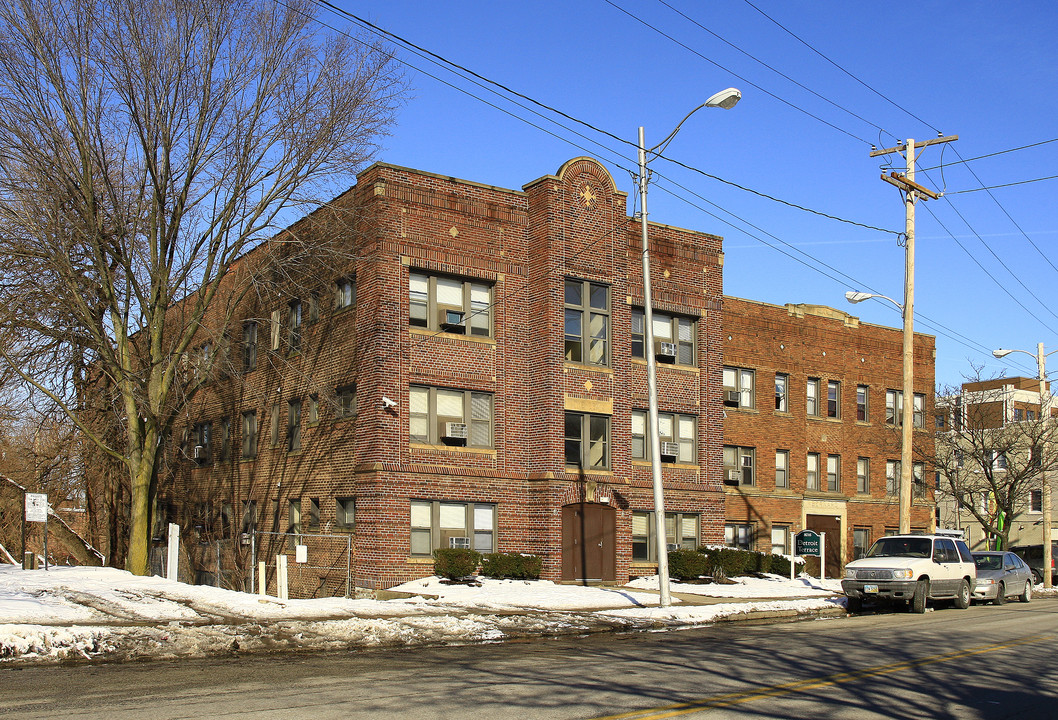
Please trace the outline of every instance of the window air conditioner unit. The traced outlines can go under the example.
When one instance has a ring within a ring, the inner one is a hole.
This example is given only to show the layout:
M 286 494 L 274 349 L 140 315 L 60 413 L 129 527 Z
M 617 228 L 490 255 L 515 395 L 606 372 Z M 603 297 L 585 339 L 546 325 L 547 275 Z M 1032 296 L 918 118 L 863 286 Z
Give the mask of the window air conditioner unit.
M 470 547 L 470 542 L 469 538 L 465 537 L 449 537 L 450 548 L 469 549 Z
M 668 543 L 667 542 L 666 547 L 667 552 L 672 552 L 680 549 L 680 545 L 673 543 Z
M 741 399 L 742 395 L 741 391 L 735 390 L 732 390 L 724 392 L 724 405 L 739 406 L 741 403 Z
M 679 455 L 679 443 L 669 441 L 671 442 L 660 442 L 660 454 L 663 461 L 675 462 Z
M 465 332 L 465 327 L 466 313 L 460 309 L 456 308 L 447 308 L 443 307 L 438 309 L 438 313 L 439 317 L 438 321 L 441 329 L 447 332 L 461 333 Z
M 445 422 L 443 437 L 447 440 L 462 440 L 464 445 L 468 437 L 468 428 L 467 424 L 459 422 Z
M 655 341 L 655 355 L 657 359 L 663 362 L 675 362 L 678 350 L 676 343 L 661 341 Z
M 725 484 L 734 484 L 736 485 L 740 483 L 742 478 L 742 472 L 738 469 L 727 469 L 725 472 Z
M 195 445 L 193 449 L 192 455 L 193 459 L 198 460 L 204 460 L 206 457 L 206 448 L 202 445 Z
M 251 533 L 247 532 L 243 532 L 240 536 L 241 545 L 247 546 L 251 545 L 252 538 Z

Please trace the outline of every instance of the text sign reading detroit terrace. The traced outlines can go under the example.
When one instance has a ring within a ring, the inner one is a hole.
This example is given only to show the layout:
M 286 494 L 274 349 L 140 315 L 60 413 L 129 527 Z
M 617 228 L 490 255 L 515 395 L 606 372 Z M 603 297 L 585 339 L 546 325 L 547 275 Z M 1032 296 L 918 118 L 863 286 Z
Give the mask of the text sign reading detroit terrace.
M 795 555 L 804 556 L 821 556 L 820 534 L 812 530 L 802 530 L 795 535 Z

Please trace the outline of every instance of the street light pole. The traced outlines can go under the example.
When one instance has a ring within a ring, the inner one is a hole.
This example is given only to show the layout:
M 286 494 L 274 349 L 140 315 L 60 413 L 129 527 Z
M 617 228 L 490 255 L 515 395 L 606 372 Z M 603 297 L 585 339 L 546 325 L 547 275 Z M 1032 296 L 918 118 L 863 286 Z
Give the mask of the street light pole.
M 886 295 L 850 291 L 846 293 L 846 299 L 853 304 L 872 298 L 884 299 L 892 303 L 900 310 L 903 320 L 902 383 L 901 430 L 901 472 L 898 490 L 898 517 L 899 533 L 904 534 L 910 533 L 910 519 L 912 499 L 913 403 L 913 319 L 906 303 L 913 297 L 913 245 L 907 260 L 908 265 L 905 286 L 905 303 L 901 304 Z M 908 240 L 913 244 L 913 231 Z M 911 219 L 913 223 L 913 209 Z
M 649 241 L 647 203 L 648 175 L 644 128 L 638 127 L 638 152 L 644 307 L 644 352 L 647 363 L 648 416 L 648 428 L 655 515 L 655 544 L 657 553 L 659 585 L 659 605 L 666 608 L 671 604 L 662 472 L 661 468 L 656 361 L 654 350 L 652 294 L 649 255 Z M 712 95 L 708 100 L 688 113 L 665 139 L 649 150 L 656 157 L 674 137 L 688 118 L 703 107 L 715 107 L 728 110 L 735 105 L 741 97 L 741 93 L 732 87 Z
M 1049 483 L 1046 475 L 1045 464 L 1041 459 L 1041 498 L 1043 546 L 1043 579 L 1045 588 L 1052 588 L 1052 575 L 1051 570 L 1053 559 L 1051 536 L 1052 521 L 1051 514 L 1051 496 Z M 1045 362 L 1048 355 L 1058 351 L 1045 354 L 1043 343 L 1038 343 L 1036 352 L 1034 356 L 1037 362 L 1038 370 L 1038 388 L 1040 403 L 1040 420 L 1042 424 L 1049 420 L 1051 397 L 1047 390 Z M 1022 350 L 1004 349 L 998 349 L 992 352 L 995 358 L 1002 358 L 1014 352 L 1019 352 L 1033 356 L 1030 352 Z

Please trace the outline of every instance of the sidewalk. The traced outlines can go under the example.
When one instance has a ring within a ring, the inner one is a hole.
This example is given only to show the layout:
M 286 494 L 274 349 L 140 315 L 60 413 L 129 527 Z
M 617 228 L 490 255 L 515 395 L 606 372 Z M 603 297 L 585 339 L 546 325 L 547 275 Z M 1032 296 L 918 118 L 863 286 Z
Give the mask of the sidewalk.
M 829 588 L 804 579 L 792 582 L 784 578 L 744 579 L 733 585 L 672 585 L 672 606 L 659 608 L 657 580 L 643 579 L 624 587 L 592 587 L 557 585 L 546 581 L 483 580 L 476 585 L 448 584 L 434 577 L 399 586 L 396 590 L 418 594 L 401 600 L 352 600 L 341 598 L 286 600 L 132 575 L 112 568 L 55 568 L 46 572 L 0 566 L 0 665 L 169 659 L 229 654 L 351 650 L 367 648 L 470 643 L 600 632 L 689 628 L 727 621 L 765 621 L 844 615 L 844 600 Z

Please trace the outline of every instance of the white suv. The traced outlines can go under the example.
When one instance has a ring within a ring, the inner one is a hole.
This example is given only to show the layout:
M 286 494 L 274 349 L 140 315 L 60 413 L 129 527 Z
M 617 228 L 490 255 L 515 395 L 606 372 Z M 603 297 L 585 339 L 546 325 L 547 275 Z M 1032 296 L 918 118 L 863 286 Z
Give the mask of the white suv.
M 964 609 L 969 606 L 976 579 L 976 568 L 971 554 L 965 542 L 958 536 L 940 532 L 931 535 L 921 534 L 886 536 L 875 542 L 864 557 L 846 564 L 842 588 L 847 598 L 847 607 L 850 612 L 860 612 L 865 598 L 888 602 L 903 602 L 908 604 L 912 612 L 921 613 L 925 611 L 927 599 L 952 599 L 957 608 Z

